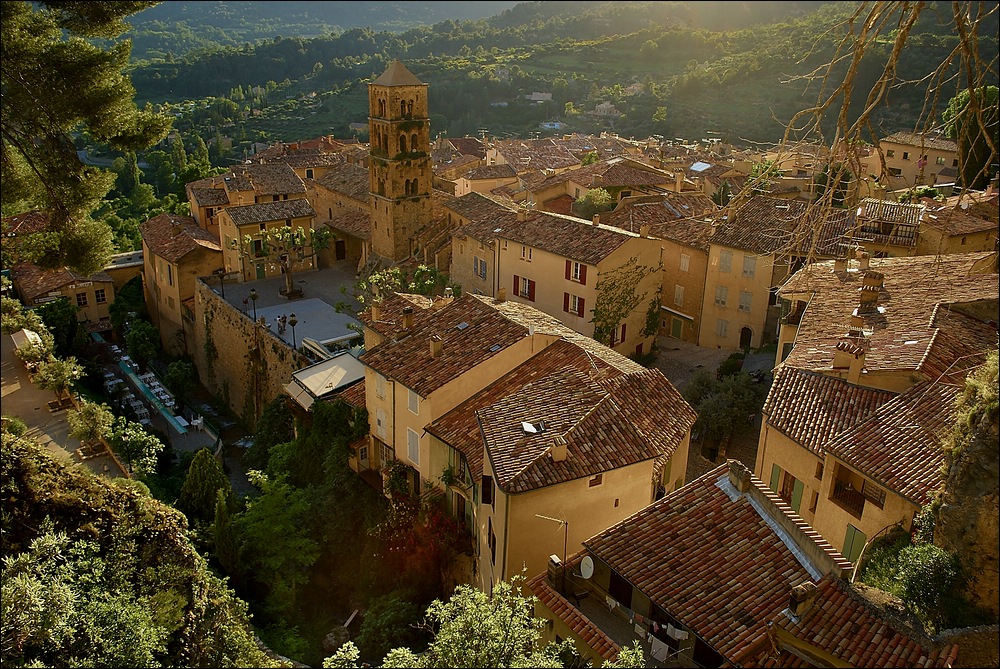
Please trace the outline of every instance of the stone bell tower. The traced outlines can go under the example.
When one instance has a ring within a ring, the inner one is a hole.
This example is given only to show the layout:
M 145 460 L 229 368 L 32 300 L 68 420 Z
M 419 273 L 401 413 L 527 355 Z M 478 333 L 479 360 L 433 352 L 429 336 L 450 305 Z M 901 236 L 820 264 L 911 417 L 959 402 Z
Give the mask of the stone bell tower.
M 372 233 L 371 244 L 373 253 L 393 263 L 404 260 L 412 255 L 413 238 L 431 222 L 432 167 L 430 153 L 430 131 L 427 86 L 416 77 L 397 59 L 374 81 L 369 84 L 370 159 L 369 163 Z

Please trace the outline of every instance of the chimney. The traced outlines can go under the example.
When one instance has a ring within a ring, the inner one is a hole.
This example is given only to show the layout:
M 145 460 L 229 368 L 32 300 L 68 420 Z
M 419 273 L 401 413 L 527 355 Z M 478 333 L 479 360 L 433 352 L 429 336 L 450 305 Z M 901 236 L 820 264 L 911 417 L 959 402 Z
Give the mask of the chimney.
M 521 222 L 525 222 L 527 217 L 527 208 L 523 207 L 517 209 L 517 221 Z
M 856 311 L 851 314 L 848 335 L 849 337 L 862 337 L 864 321 L 862 317 Z
M 453 298 L 454 292 L 452 287 L 446 287 L 444 293 L 444 297 L 448 299 L 449 299 Z
M 496 301 L 501 303 L 506 301 L 506 287 L 500 287 L 497 291 Z
M 751 486 L 751 472 L 745 465 L 738 460 L 731 459 L 728 461 L 729 469 L 728 475 L 730 483 L 741 493 L 747 492 Z
M 171 219 L 171 236 L 175 236 L 179 235 L 182 231 L 183 227 L 182 223 L 180 221 Z
M 413 307 L 408 306 L 403 308 L 402 325 L 403 329 L 408 330 L 413 327 Z
M 560 557 L 554 554 L 549 557 L 547 568 L 547 579 L 552 586 L 561 592 L 563 591 L 565 582 L 565 568 Z
M 846 370 L 847 374 L 846 380 L 850 383 L 856 385 L 859 383 L 865 360 L 865 350 L 863 346 L 849 341 L 843 340 L 837 344 L 834 355 L 833 370 Z
M 684 171 L 680 169 L 675 170 L 675 186 L 678 193 L 682 192 L 684 179 Z
M 429 339 L 430 356 L 433 358 L 439 357 L 443 351 L 443 341 L 439 335 L 432 335 Z
M 837 257 L 834 262 L 834 273 L 840 273 L 846 271 L 847 267 L 847 258 Z
M 600 214 L 598 213 L 594 213 L 596 214 L 593 214 L 592 222 L 595 226 L 600 224 Z
M 374 323 L 381 319 L 381 307 L 380 302 L 376 301 L 372 301 L 370 309 L 371 315 L 371 319 Z
M 568 455 L 568 446 L 564 437 L 560 435 L 556 435 L 553 440 L 553 444 L 550 449 L 549 454 L 554 462 L 562 462 L 566 460 Z
M 818 597 L 819 592 L 817 586 L 810 581 L 806 581 L 791 588 L 789 603 L 788 607 L 793 616 L 800 617 L 809 611 Z
M 648 238 L 650 234 L 651 228 L 651 224 L 641 224 L 639 232 L 641 238 Z
M 868 270 L 870 265 L 870 255 L 866 252 L 861 252 L 858 256 L 860 270 Z
M 872 312 L 876 310 L 880 292 L 884 286 L 884 275 L 879 272 L 872 270 L 866 270 L 863 275 L 862 287 L 860 289 L 860 305 L 857 313 Z
M 599 186 L 603 184 L 603 174 L 593 174 L 592 177 L 592 186 Z

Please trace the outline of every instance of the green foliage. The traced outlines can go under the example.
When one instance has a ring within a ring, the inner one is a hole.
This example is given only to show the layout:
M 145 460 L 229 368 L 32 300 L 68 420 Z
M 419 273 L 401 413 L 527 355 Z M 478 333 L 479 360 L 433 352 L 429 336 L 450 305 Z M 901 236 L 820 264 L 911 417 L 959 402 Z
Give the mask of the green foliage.
M 124 284 L 121 290 L 116 291 L 114 302 L 109 306 L 109 315 L 113 327 L 120 332 L 124 331 L 124 325 L 134 318 L 146 319 L 148 315 L 143 294 L 142 276 L 137 276 Z
M 447 286 L 452 288 L 454 297 L 460 296 L 460 286 L 449 281 L 447 276 L 434 267 L 419 264 L 409 273 L 398 267 L 394 267 L 374 272 L 367 277 L 358 281 L 355 288 L 355 298 L 360 304 L 365 305 L 393 293 L 408 293 L 429 296 L 441 294 Z
M 959 577 L 958 562 L 956 556 L 932 544 L 909 545 L 899 553 L 897 569 L 900 595 L 903 600 L 914 607 L 918 613 L 933 623 L 936 628 L 945 620 L 944 610 L 945 598 Z
M 35 309 L 53 338 L 54 354 L 59 357 L 65 357 L 74 354 L 73 344 L 80 328 L 77 316 L 79 309 L 63 296 L 55 300 L 39 305 Z
M 643 280 L 659 268 L 639 264 L 638 257 L 632 257 L 622 265 L 601 274 L 595 286 L 597 294 L 593 309 L 594 339 L 601 343 L 610 346 L 617 328 L 648 295 L 648 291 L 637 292 Z
M 82 164 L 69 133 L 82 130 L 95 140 L 123 150 L 145 148 L 166 135 L 171 118 L 135 107 L 133 88 L 126 74 L 130 45 L 124 40 L 104 50 L 87 37 L 114 38 L 127 28 L 124 18 L 156 3 L 145 2 L 42 3 L 4 2 L 1 23 L 4 103 L 0 112 L 3 140 L 2 205 L 22 211 L 37 209 L 48 212 L 54 244 L 31 259 L 42 268 L 72 267 L 87 277 L 107 264 L 111 251 L 111 236 L 108 228 L 87 218 L 114 183 L 115 174 Z
M 815 178 L 814 195 L 814 200 L 821 201 L 828 197 L 829 204 L 834 207 L 842 208 L 846 200 L 848 189 L 854 178 L 847 166 L 841 163 L 827 163 L 820 174 Z
M 213 454 L 210 449 L 202 448 L 197 453 L 189 466 L 186 477 L 175 506 L 193 522 L 210 522 L 216 518 L 218 493 L 221 492 L 225 503 L 231 507 L 235 502 L 231 486 L 220 462 Z
M 925 186 L 917 186 L 903 191 L 898 197 L 898 201 L 902 203 L 919 203 L 922 198 L 929 198 L 938 201 L 944 201 L 945 197 L 939 190 L 933 187 Z
M 34 382 L 40 388 L 52 391 L 56 396 L 56 400 L 61 400 L 72 387 L 75 382 L 80 379 L 83 373 L 83 367 L 79 365 L 74 357 L 63 359 L 50 357 L 47 361 L 40 363 Z
M 726 375 L 720 379 L 705 370 L 699 370 L 686 385 L 682 394 L 698 415 L 693 430 L 711 443 L 719 443 L 731 437 L 737 430 L 744 429 L 752 422 L 752 418 L 760 409 L 765 398 L 765 387 L 761 384 L 756 383 L 750 375 L 742 372 Z
M 3 424 L 3 430 L 15 438 L 19 438 L 25 434 L 28 430 L 27 424 L 20 418 L 16 416 L 11 416 L 4 414 L 2 418 Z
M 288 397 L 283 395 L 276 398 L 265 407 L 255 426 L 253 443 L 246 452 L 243 459 L 246 467 L 256 469 L 263 469 L 267 466 L 272 448 L 277 444 L 290 442 L 294 436 L 294 422 L 288 404 Z
M 298 264 L 314 256 L 330 246 L 333 236 L 332 229 L 323 226 L 313 229 L 307 229 L 303 227 L 280 226 L 271 228 L 252 235 L 245 235 L 241 242 L 235 239 L 231 241 L 231 247 L 243 257 L 253 260 L 259 256 L 255 248 L 255 241 L 259 241 L 262 256 L 269 262 L 281 266 L 285 280 L 285 292 L 290 295 L 294 292 L 293 274 Z
M 129 469 L 140 474 L 149 474 L 155 472 L 158 464 L 158 455 L 164 448 L 164 443 L 158 438 L 149 432 L 142 424 L 133 422 L 122 416 L 116 416 L 108 440 L 109 444 L 115 452 L 124 458 Z
M 107 437 L 110 434 L 114 419 L 114 415 L 109 406 L 85 401 L 78 410 L 68 410 L 67 417 L 70 428 L 70 436 L 79 440 L 86 445 Z
M 717 372 L 717 376 L 720 380 L 725 377 L 730 376 L 737 373 L 741 370 L 743 362 L 745 358 L 745 353 L 741 352 L 734 352 L 727 357 L 719 366 Z
M 417 594 L 412 591 L 395 591 L 388 594 L 371 600 L 366 609 L 357 642 L 362 655 L 371 659 L 382 658 L 394 648 L 403 646 L 420 651 L 425 648 L 428 640 L 428 633 L 416 625 L 422 617 L 423 609 L 413 602 Z
M 168 364 L 166 372 L 164 376 L 164 383 L 173 393 L 179 397 L 183 397 L 187 395 L 197 387 L 197 371 L 193 363 L 188 361 L 178 360 Z
M 129 330 L 125 336 L 125 343 L 130 356 L 140 365 L 144 365 L 158 356 L 161 350 L 161 340 L 159 330 L 148 320 L 136 319 L 131 322 Z
M 604 188 L 589 188 L 586 193 L 574 202 L 573 207 L 574 213 L 581 218 L 591 220 L 596 213 L 608 211 L 614 208 L 615 201 L 611 194 Z
M 971 89 L 965 88 L 950 100 L 942 115 L 946 134 L 958 143 L 960 183 L 967 188 L 983 189 L 992 176 L 996 176 L 996 166 L 1000 141 L 1000 112 L 997 107 L 1000 90 L 995 84 Z

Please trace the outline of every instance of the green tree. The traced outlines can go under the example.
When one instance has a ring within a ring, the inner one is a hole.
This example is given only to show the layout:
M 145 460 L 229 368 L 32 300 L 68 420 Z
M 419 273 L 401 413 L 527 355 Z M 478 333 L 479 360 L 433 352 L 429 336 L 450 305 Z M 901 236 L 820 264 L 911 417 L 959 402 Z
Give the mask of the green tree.
M 818 201 L 825 201 L 831 206 L 840 208 L 844 206 L 849 186 L 854 178 L 847 166 L 842 163 L 828 164 L 816 178 L 814 190 L 814 199 Z
M 106 265 L 112 251 L 110 230 L 88 217 L 114 184 L 114 173 L 83 164 L 69 133 L 84 130 L 92 139 L 120 150 L 140 150 L 165 137 L 171 118 L 134 105 L 134 90 L 126 73 L 129 63 L 130 42 L 120 40 L 104 50 L 92 38 L 114 39 L 128 28 L 125 18 L 157 3 L 151 2 L 28 2 L 13 0 L 3 3 L 0 12 L 0 60 L 2 67 L 3 104 L 0 108 L 0 132 L 2 136 L 2 204 L 21 212 L 39 209 L 48 212 L 54 244 L 30 259 L 43 268 L 71 267 L 88 276 Z
M 110 434 L 115 416 L 108 405 L 84 401 L 79 410 L 70 410 L 67 414 L 67 418 L 70 428 L 70 436 L 81 441 L 85 446 L 106 438 Z
M 524 576 L 515 576 L 508 582 L 497 583 L 491 596 L 467 584 L 458 586 L 448 601 L 435 600 L 426 611 L 426 625 L 433 637 L 426 651 L 418 655 L 410 649 L 402 647 L 391 650 L 379 666 L 386 667 L 563 667 L 560 654 L 575 655 L 572 641 L 540 645 L 540 633 L 545 624 L 544 619 L 533 617 L 536 598 L 521 595 Z M 351 641 L 323 661 L 324 668 L 359 668 L 360 652 Z M 618 660 L 604 665 L 613 668 L 641 667 L 645 664 L 641 647 L 636 643 L 633 647 L 622 649 Z
M 184 397 L 196 387 L 197 383 L 197 370 L 193 363 L 183 360 L 179 360 L 168 363 L 166 372 L 164 376 L 164 383 L 173 393 L 179 397 Z
M 56 397 L 57 401 L 61 401 L 77 380 L 83 376 L 83 368 L 74 357 L 63 359 L 52 357 L 38 366 L 38 371 L 34 379 L 34 383 L 43 389 L 52 391 Z
M 144 475 L 149 474 L 155 471 L 158 463 L 158 456 L 165 446 L 163 442 L 148 431 L 142 424 L 133 422 L 122 416 L 116 416 L 108 440 L 110 445 L 115 452 L 125 458 L 129 470 Z
M 1000 142 L 1000 112 L 997 107 L 1000 88 L 992 85 L 970 89 L 964 89 L 951 99 L 942 115 L 946 134 L 957 143 L 959 155 L 959 169 L 960 183 L 966 188 L 983 189 L 996 172 L 996 164 Z
M 241 256 L 251 259 L 257 258 L 259 253 L 270 262 L 279 265 L 282 269 L 285 280 L 285 294 L 290 296 L 296 293 L 293 278 L 296 265 L 314 256 L 331 245 L 332 231 L 325 227 L 309 230 L 303 227 L 280 226 L 263 231 L 253 236 L 245 235 L 241 245 L 236 239 L 232 240 L 232 248 L 238 251 Z M 254 245 L 259 241 L 259 246 Z
M 411 624 L 421 618 L 422 610 L 414 601 L 415 593 L 408 591 L 394 591 L 386 595 L 371 600 L 366 608 L 358 639 L 358 647 L 365 658 L 382 658 L 394 648 L 403 646 L 421 650 L 427 645 L 427 632 Z
M 595 163 L 599 161 L 599 154 L 595 151 L 591 151 L 584 155 L 581 161 L 581 166 L 586 166 Z
M 125 336 L 125 342 L 129 354 L 140 366 L 144 366 L 158 355 L 161 349 L 160 331 L 149 321 L 136 319 L 132 322 L 128 332 Z
M 255 426 L 253 443 L 244 456 L 244 463 L 250 468 L 263 470 L 267 466 L 271 451 L 274 446 L 292 441 L 294 437 L 294 422 L 288 406 L 288 397 L 284 394 L 275 399 L 265 407 Z
M 188 159 L 182 139 L 179 136 L 171 142 L 171 162 L 174 174 L 179 174 L 184 171 L 188 164 Z
M 614 199 L 606 189 L 600 188 L 590 189 L 580 198 L 574 203 L 573 207 L 577 216 L 587 219 L 592 219 L 594 214 L 611 210 L 615 205 Z
M 732 198 L 732 186 L 728 180 L 724 180 L 718 190 L 712 194 L 711 198 L 713 202 L 721 207 L 724 207 L 728 205 Z
M 925 620 L 929 620 L 939 631 L 941 622 L 945 620 L 946 597 L 959 577 L 959 568 L 956 556 L 933 544 L 909 545 L 899 553 L 897 568 L 899 583 L 899 593 L 902 599 L 917 610 Z
M 191 461 L 179 496 L 175 506 L 192 520 L 206 522 L 212 521 L 216 517 L 217 493 L 222 490 L 224 503 L 231 507 L 234 502 L 231 485 L 219 461 L 208 448 L 202 448 Z
M 35 308 L 53 338 L 53 349 L 56 356 L 63 357 L 70 355 L 74 352 L 73 345 L 80 327 L 77 315 L 79 309 L 64 296 L 52 301 L 42 304 Z

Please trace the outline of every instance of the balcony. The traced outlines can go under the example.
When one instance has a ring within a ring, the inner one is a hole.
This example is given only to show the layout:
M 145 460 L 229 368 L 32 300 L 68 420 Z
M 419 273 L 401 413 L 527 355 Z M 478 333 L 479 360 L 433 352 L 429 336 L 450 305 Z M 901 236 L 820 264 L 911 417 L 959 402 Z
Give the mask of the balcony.
M 830 499 L 843 509 L 858 519 L 862 518 L 865 502 L 865 496 L 859 491 L 853 488 L 852 484 L 836 480 L 834 483 L 834 489 Z

